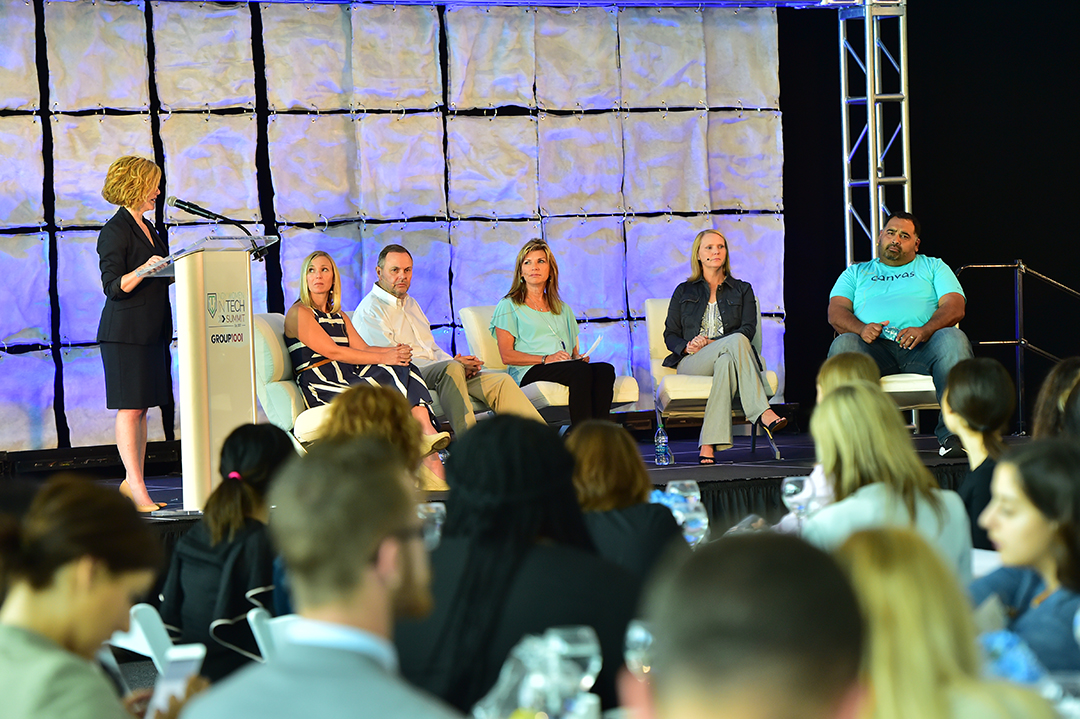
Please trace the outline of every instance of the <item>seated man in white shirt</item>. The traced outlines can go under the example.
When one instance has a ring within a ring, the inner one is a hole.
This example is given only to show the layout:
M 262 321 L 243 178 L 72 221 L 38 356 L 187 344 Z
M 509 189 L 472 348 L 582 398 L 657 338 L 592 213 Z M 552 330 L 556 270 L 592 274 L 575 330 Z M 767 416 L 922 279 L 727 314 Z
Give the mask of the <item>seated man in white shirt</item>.
M 397 652 L 390 638 L 396 617 L 424 617 L 432 608 L 428 559 L 406 468 L 394 449 L 369 437 L 344 443 L 326 442 L 288 464 L 274 481 L 268 500 L 274 508 L 270 521 L 270 533 L 285 562 L 299 619 L 284 629 L 284 639 L 275 642 L 276 655 L 267 663 L 247 665 L 188 704 L 183 719 L 286 718 L 310 716 L 366 718 L 455 719 L 461 715 L 437 699 L 405 682 L 398 674 Z
M 368 295 L 364 297 L 352 316 L 354 325 L 364 341 L 373 346 L 391 346 L 397 343 L 408 344 L 412 350 L 412 362 L 419 368 L 426 385 L 435 392 L 456 436 L 476 424 L 470 397 L 476 399 L 497 413 L 508 413 L 543 422 L 542 418 L 511 376 L 502 372 L 481 373 L 482 362 L 474 356 L 459 355 L 452 357 L 435 343 L 430 324 L 416 300 L 408 295 L 413 273 L 413 257 L 402 245 L 392 244 L 383 248 L 378 259 L 376 271 L 377 281 Z

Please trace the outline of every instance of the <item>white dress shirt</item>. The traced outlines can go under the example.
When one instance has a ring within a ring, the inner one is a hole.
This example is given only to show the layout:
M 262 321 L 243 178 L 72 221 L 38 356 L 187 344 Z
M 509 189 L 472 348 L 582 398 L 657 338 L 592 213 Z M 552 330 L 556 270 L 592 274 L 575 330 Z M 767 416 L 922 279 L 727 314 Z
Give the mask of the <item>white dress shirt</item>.
M 364 297 L 352 315 L 354 326 L 364 341 L 373 346 L 385 346 L 401 343 L 409 345 L 412 349 L 412 363 L 420 367 L 454 358 L 436 344 L 429 322 L 416 300 L 409 295 L 399 298 L 388 292 L 376 283 L 369 294 Z

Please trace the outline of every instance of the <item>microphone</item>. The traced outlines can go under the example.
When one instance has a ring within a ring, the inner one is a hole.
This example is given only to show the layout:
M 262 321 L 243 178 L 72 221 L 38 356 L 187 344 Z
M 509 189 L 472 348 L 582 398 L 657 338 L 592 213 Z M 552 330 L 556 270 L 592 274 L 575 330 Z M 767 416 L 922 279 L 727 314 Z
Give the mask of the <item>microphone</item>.
M 236 226 L 250 237 L 251 233 L 245 226 L 238 221 L 213 212 L 193 203 L 179 199 L 174 196 L 168 196 L 166 200 L 167 205 L 206 219 L 221 221 Z M 260 249 L 252 238 L 251 242 L 252 254 L 256 260 L 262 261 L 268 251 L 265 247 Z
M 228 222 L 233 222 L 229 218 L 211 211 L 189 202 L 179 199 L 174 196 L 170 196 L 165 200 L 168 206 L 175 207 L 189 213 L 203 218 Z

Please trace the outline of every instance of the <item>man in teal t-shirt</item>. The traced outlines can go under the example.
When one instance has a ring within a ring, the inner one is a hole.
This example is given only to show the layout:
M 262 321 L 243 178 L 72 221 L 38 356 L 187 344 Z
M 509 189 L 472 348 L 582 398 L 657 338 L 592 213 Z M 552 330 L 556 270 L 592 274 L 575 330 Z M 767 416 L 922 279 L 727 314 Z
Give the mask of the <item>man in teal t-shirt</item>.
M 830 294 L 828 320 L 838 334 L 829 351 L 830 357 L 843 352 L 860 352 L 870 355 L 877 363 L 883 375 L 909 373 L 932 375 L 939 404 L 945 388 L 949 371 L 957 362 L 972 357 L 971 346 L 965 334 L 954 326 L 964 317 L 966 298 L 956 276 L 942 260 L 918 254 L 920 228 L 918 220 L 908 212 L 898 212 L 891 216 L 878 237 L 878 259 L 849 266 L 836 282 Z M 960 443 L 940 418 L 935 433 L 941 446 L 940 455 L 945 456 L 960 450 Z

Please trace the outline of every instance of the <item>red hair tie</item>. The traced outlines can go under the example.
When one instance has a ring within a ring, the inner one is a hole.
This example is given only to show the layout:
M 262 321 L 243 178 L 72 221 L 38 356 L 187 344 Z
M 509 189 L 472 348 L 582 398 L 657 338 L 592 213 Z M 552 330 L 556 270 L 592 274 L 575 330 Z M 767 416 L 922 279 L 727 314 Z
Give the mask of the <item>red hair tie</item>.
M 242 482 L 242 477 L 240 473 L 235 471 L 233 471 L 228 474 L 228 478 L 237 480 Z

